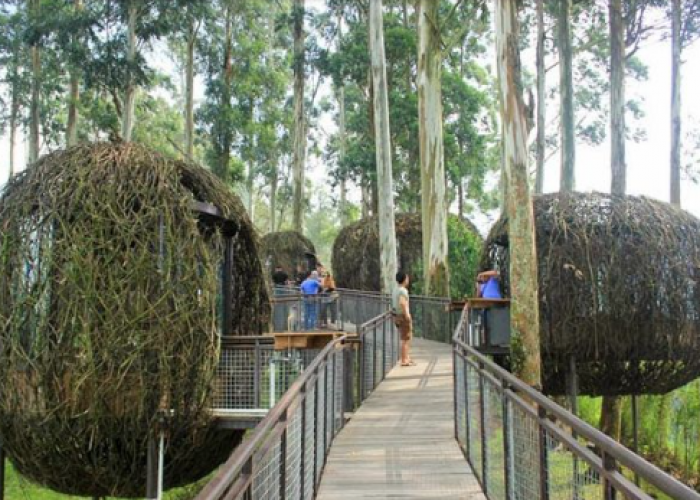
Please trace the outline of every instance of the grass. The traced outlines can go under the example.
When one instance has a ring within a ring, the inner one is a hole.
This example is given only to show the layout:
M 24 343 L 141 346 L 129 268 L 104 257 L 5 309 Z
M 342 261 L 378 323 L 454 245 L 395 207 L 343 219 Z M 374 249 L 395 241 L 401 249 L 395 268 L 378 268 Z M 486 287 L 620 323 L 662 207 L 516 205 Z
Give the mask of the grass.
M 5 500 L 83 500 L 91 497 L 84 497 L 62 494 L 36 484 L 31 482 L 19 474 L 8 460 L 5 464 Z M 170 490 L 164 493 L 164 500 L 192 500 L 205 484 L 211 479 L 212 474 L 196 483 L 183 487 Z M 118 500 L 109 497 L 104 500 Z

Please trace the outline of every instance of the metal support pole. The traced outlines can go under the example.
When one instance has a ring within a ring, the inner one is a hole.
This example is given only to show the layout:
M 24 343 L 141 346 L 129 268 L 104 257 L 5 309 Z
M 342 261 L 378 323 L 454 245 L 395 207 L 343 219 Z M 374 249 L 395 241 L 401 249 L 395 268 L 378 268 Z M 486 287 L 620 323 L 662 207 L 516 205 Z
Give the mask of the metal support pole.
M 336 428 L 336 418 L 335 420 L 336 413 L 337 379 L 336 381 L 337 369 L 337 364 L 336 359 L 337 351 L 335 351 L 331 354 L 332 358 L 332 367 L 331 404 L 331 440 L 335 436 Z M 330 441 L 328 444 L 330 445 Z
M 254 386 L 254 393 L 253 398 L 254 408 L 261 408 L 261 351 L 260 344 L 258 339 L 256 339 L 254 349 L 254 372 L 253 376 Z
M 300 471 L 300 498 L 305 499 L 305 477 L 306 447 L 307 411 L 307 399 L 308 395 L 307 390 L 307 385 L 305 382 L 301 388 L 301 426 Z
M 633 430 L 633 446 L 632 451 L 638 454 L 639 444 L 638 438 L 639 432 L 639 425 L 638 402 L 638 397 L 636 394 L 632 394 L 632 408 Z M 635 483 L 638 487 L 640 484 L 640 479 L 639 474 L 635 471 L 634 478 Z
M 604 500 L 615 500 L 617 497 L 615 488 L 607 478 L 608 477 L 603 477 Z M 604 470 L 610 472 L 615 471 L 617 466 L 615 459 L 603 451 L 602 459 L 603 465 Z
M 458 400 L 458 395 L 457 364 L 457 347 L 453 346 L 452 352 L 453 374 L 453 404 L 454 426 L 454 435 L 455 441 L 456 439 L 459 445 L 459 423 Z
M 578 414 L 578 398 L 579 392 L 578 383 L 578 379 L 575 356 L 569 356 L 569 365 L 566 378 L 567 388 L 571 411 L 576 417 Z M 578 456 L 574 453 L 573 460 L 573 496 L 574 500 L 580 500 L 581 496 L 579 481 L 576 480 L 579 472 L 579 461 Z M 572 435 L 574 439 L 578 438 L 576 432 L 572 430 Z
M 470 452 L 470 427 L 469 404 L 469 396 L 468 369 L 469 365 L 467 362 L 467 355 L 465 351 L 463 359 L 464 369 L 464 381 L 465 407 L 465 418 L 466 422 L 465 429 L 466 434 L 465 437 L 465 454 L 469 462 Z
M 279 486 L 280 490 L 279 495 L 280 500 L 285 500 L 286 496 L 286 489 L 287 481 L 286 472 L 288 440 L 288 410 L 286 410 L 281 417 L 281 421 L 286 423 L 280 439 L 280 462 L 279 469 L 280 479 Z
M 223 289 L 222 293 L 223 297 L 222 326 L 222 332 L 225 337 L 233 334 L 232 308 L 233 306 L 233 260 L 234 256 L 233 247 L 233 241 L 231 237 L 225 238 L 225 249 L 222 284 L 223 284 Z
M 269 371 L 270 375 L 269 396 L 269 403 L 270 409 L 274 407 L 276 403 L 276 363 L 274 358 L 270 360 L 270 367 Z
M 5 496 L 5 474 L 6 456 L 5 452 L 4 443 L 0 442 L 0 500 L 4 500 Z
M 480 405 L 480 421 L 481 419 L 480 433 L 482 457 L 482 485 L 485 495 L 488 495 L 487 486 L 488 483 L 487 478 L 487 472 L 488 468 L 487 459 L 488 450 L 487 449 L 488 443 L 486 437 L 486 407 L 484 394 L 485 392 L 484 388 L 483 373 L 484 366 L 481 361 L 479 364 L 479 383 Z
M 314 393 L 314 436 L 313 459 L 313 485 L 314 499 L 318 492 L 318 483 L 319 473 L 317 465 L 318 461 L 319 425 L 318 419 L 319 403 L 319 371 L 316 367 L 314 386 L 315 386 Z
M 510 410 L 507 395 L 509 388 L 508 382 L 502 381 L 502 420 L 503 438 L 504 460 L 504 478 L 505 498 L 509 500 L 512 496 L 511 487 L 511 472 L 513 469 L 513 465 L 511 461 L 510 445 L 511 441 L 510 437 L 512 430 L 509 424 L 510 420 L 509 418 Z
M 543 426 L 538 421 L 538 432 L 539 464 L 540 496 L 541 500 L 549 500 L 548 455 L 546 432 Z M 544 408 L 538 406 L 538 416 L 540 421 L 547 418 L 546 412 Z
M 147 481 L 146 488 L 146 498 L 149 500 L 159 500 L 158 493 L 158 480 L 159 472 L 158 455 L 159 457 L 157 442 L 152 434 L 148 436 L 147 449 L 146 477 Z
M 386 360 L 387 342 L 386 331 L 386 321 L 382 321 L 382 342 L 383 340 L 382 347 L 382 381 L 386 375 L 387 371 Z

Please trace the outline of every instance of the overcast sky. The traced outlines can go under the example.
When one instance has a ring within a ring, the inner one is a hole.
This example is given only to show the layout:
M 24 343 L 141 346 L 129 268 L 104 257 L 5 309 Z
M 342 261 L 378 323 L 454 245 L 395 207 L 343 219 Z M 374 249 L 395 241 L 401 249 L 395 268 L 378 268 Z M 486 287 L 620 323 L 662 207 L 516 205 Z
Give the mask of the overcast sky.
M 649 66 L 649 79 L 644 82 L 628 82 L 628 95 L 635 94 L 644 100 L 643 109 L 647 115 L 638 124 L 646 130 L 648 139 L 640 144 L 629 141 L 627 145 L 628 183 L 628 193 L 653 197 L 665 201 L 669 200 L 670 114 L 670 42 L 648 42 L 637 54 Z M 597 147 L 586 146 L 582 142 L 577 143 L 576 187 L 578 191 L 597 191 L 608 192 L 610 187 L 610 154 L 609 141 Z M 696 43 L 684 52 L 682 95 L 683 135 L 692 126 L 700 129 L 700 44 Z M 700 218 L 700 187 L 684 179 L 682 187 L 682 206 Z M 554 155 L 546 165 L 545 191 L 557 191 L 559 181 L 559 155 Z M 9 169 L 9 141 L 6 135 L 0 139 L 0 186 L 6 181 Z M 325 168 L 319 158 L 309 158 L 312 173 L 309 177 L 316 182 L 326 182 Z M 23 165 L 25 161 L 27 146 L 21 136 L 17 143 L 16 164 Z M 334 127 L 330 119 L 323 119 L 323 128 Z M 556 111 L 550 102 L 547 115 L 553 116 Z M 531 65 L 530 54 L 526 52 L 524 64 Z M 196 94 L 201 95 L 201 88 Z

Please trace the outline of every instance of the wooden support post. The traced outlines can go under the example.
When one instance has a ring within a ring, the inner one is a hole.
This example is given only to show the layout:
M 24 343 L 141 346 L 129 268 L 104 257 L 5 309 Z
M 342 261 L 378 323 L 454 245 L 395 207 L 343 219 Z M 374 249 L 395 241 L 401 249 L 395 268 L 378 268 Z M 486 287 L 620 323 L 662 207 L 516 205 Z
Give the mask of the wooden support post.
M 540 498 L 543 500 L 549 500 L 549 482 L 548 459 L 548 452 L 546 434 L 544 427 L 538 422 L 538 437 L 539 461 Z M 538 406 L 538 416 L 540 422 L 547 418 L 546 412 L 544 408 Z
M 576 361 L 575 356 L 571 355 L 569 359 L 569 365 L 567 373 L 566 381 L 571 411 L 574 415 L 578 416 L 578 397 L 579 393 L 577 372 L 576 367 Z M 573 496 L 574 500 L 578 500 L 581 498 L 579 482 L 577 480 L 577 476 L 579 473 L 579 462 L 578 458 L 574 453 L 573 460 L 573 475 L 572 482 L 574 491 L 573 492 Z M 572 430 L 572 434 L 575 439 L 577 437 L 576 432 Z

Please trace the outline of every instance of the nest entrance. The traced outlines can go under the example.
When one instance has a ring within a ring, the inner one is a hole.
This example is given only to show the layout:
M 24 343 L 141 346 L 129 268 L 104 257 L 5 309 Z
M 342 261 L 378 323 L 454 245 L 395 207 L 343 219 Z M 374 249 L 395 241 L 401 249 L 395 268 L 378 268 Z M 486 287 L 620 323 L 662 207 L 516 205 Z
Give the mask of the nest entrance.
M 209 417 L 219 350 L 219 334 L 254 335 L 265 331 L 269 322 L 270 308 L 254 230 L 239 199 L 202 167 L 169 159 L 135 144 L 81 145 L 48 155 L 11 180 L 0 199 L 0 431 L 8 456 L 23 475 L 63 493 L 87 496 L 142 496 L 145 488 L 146 442 L 157 429 L 165 432 L 167 442 L 165 480 L 167 488 L 187 484 L 204 476 L 225 460 L 241 437 L 238 431 L 217 431 Z M 164 428 L 158 421 L 158 413 L 169 412 Z
M 564 381 L 570 357 L 575 355 L 581 394 L 607 395 L 665 393 L 700 376 L 700 280 L 700 221 L 686 212 L 667 204 L 646 198 L 577 193 L 538 196 L 534 201 L 538 262 L 541 334 L 541 350 L 545 375 L 545 390 L 552 394 L 565 393 Z M 493 228 L 486 243 L 482 266 L 499 268 L 507 292 L 509 263 L 507 221 L 504 217 Z

